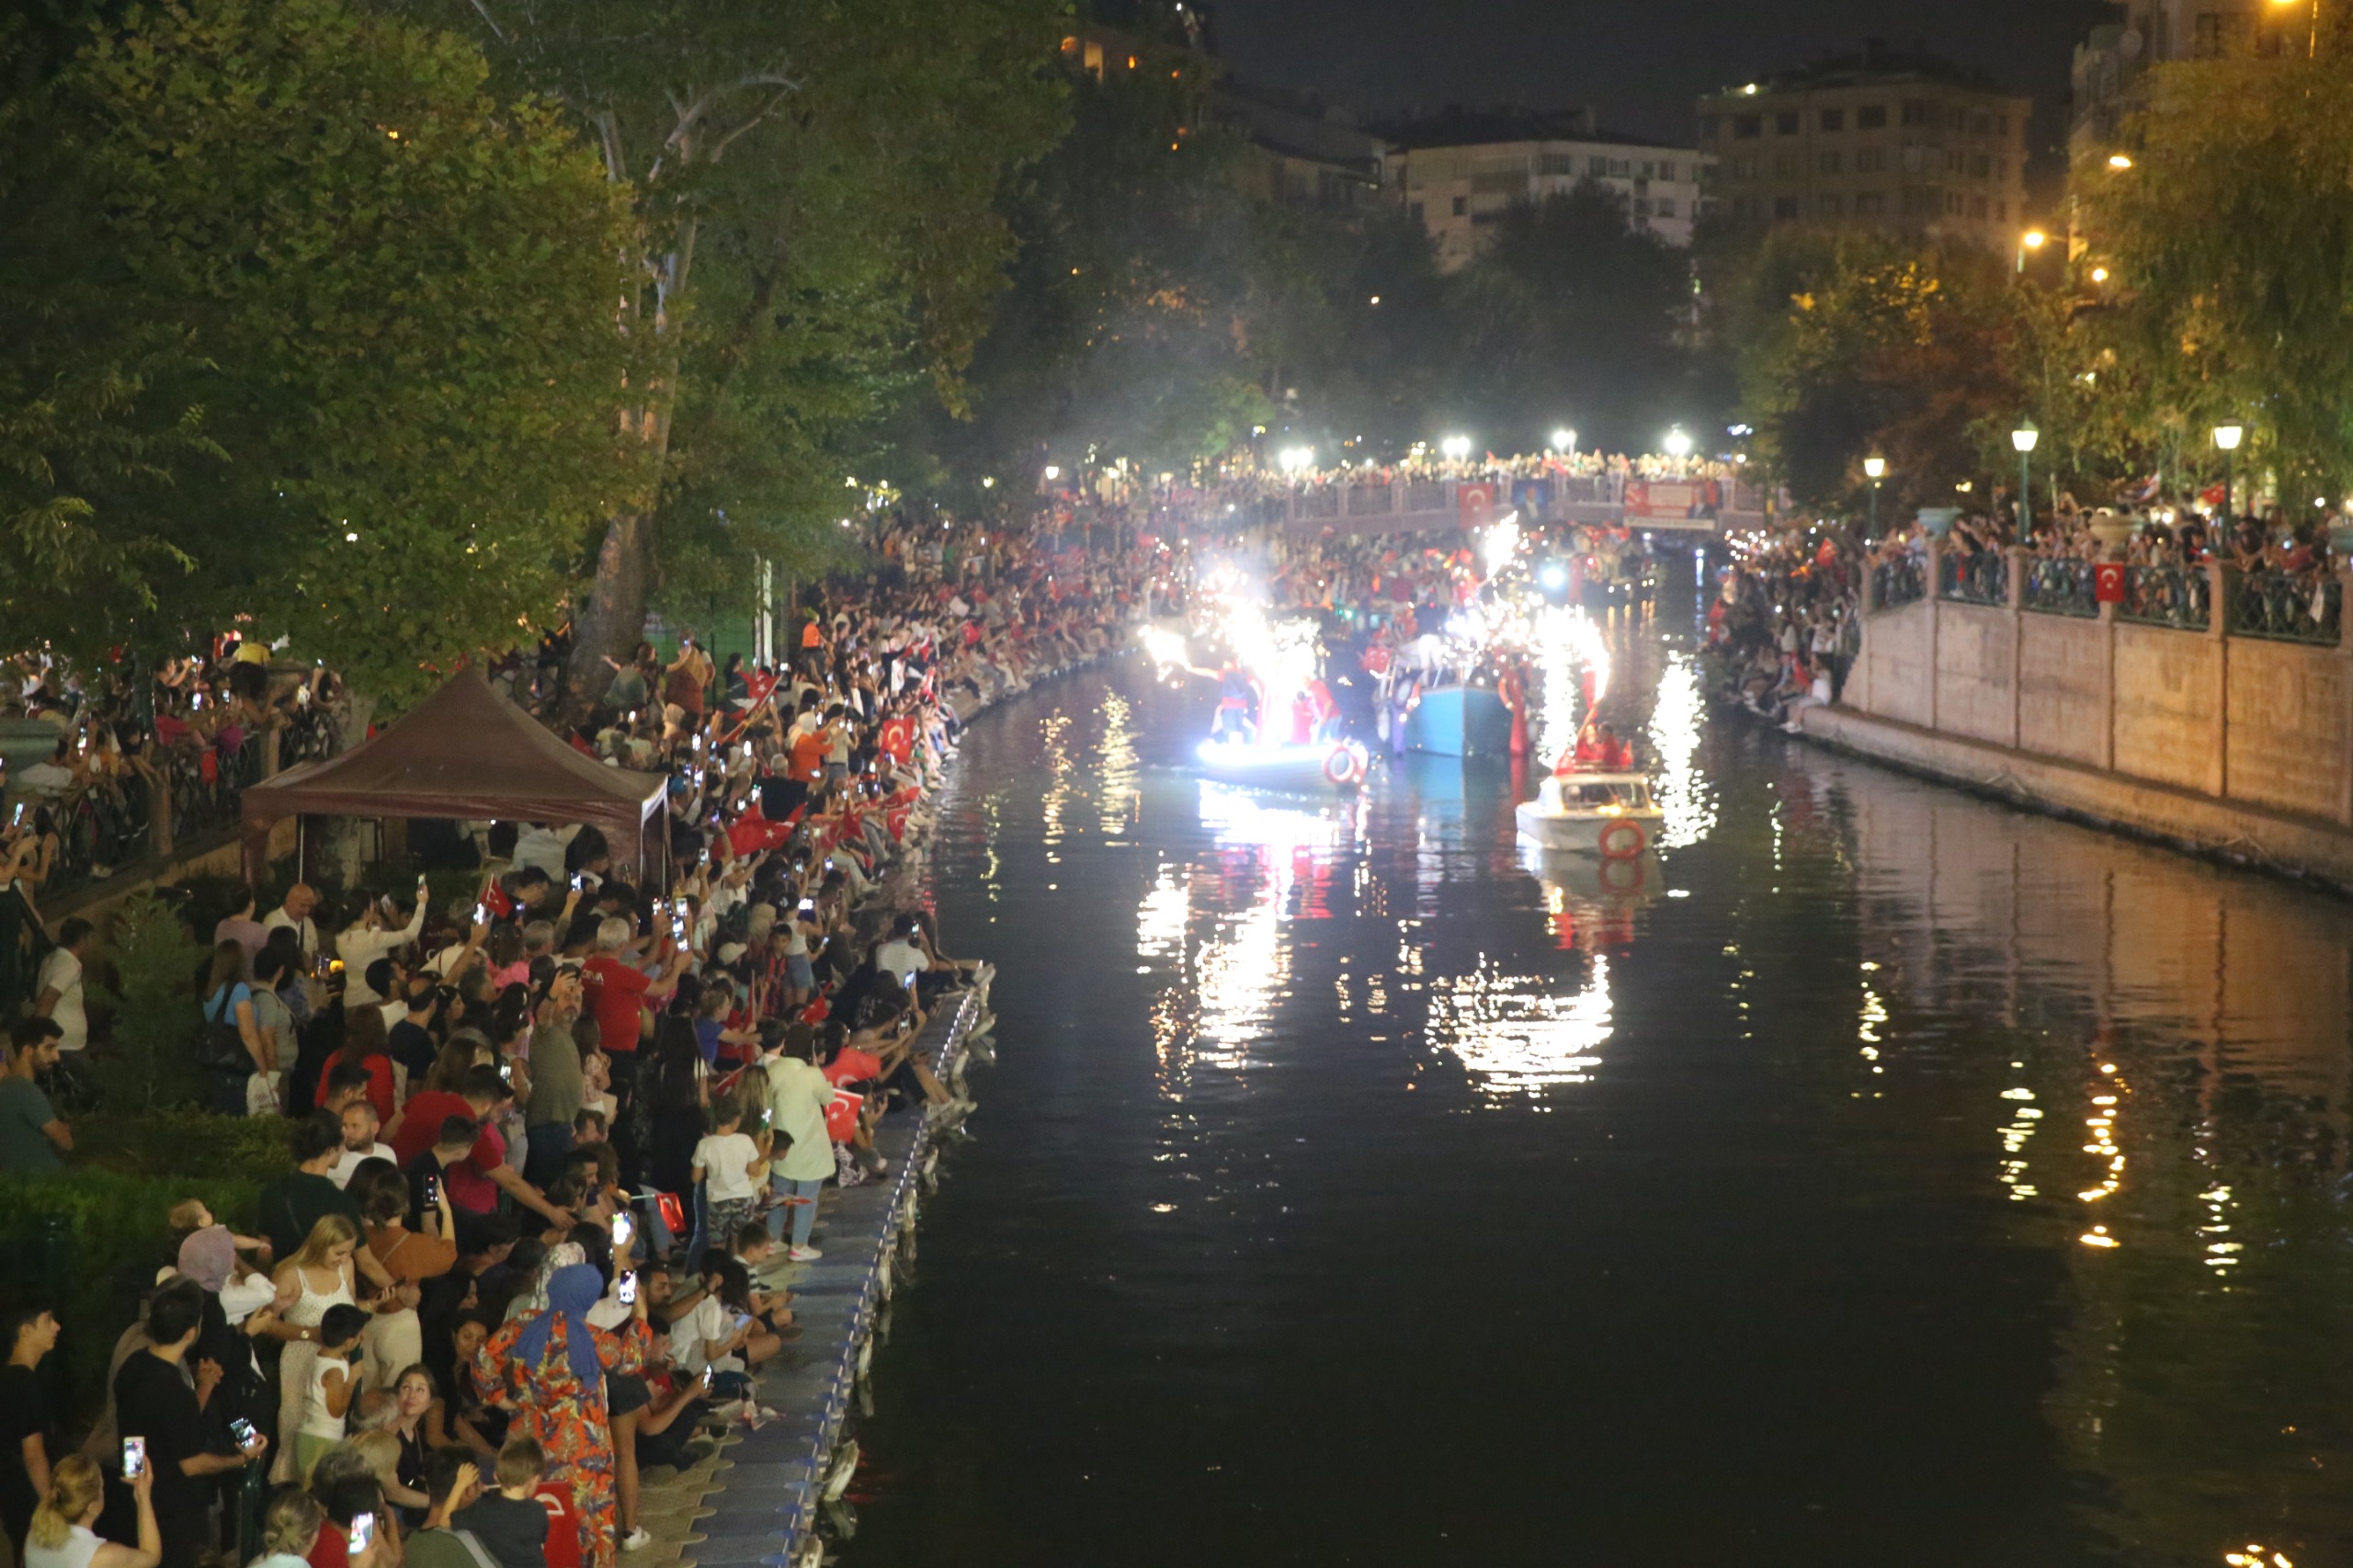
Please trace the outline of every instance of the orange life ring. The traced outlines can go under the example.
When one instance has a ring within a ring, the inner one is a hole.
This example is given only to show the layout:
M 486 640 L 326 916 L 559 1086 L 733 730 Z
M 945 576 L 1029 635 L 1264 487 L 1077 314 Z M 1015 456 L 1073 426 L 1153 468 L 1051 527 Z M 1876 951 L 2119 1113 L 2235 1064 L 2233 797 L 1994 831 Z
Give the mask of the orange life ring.
M 1614 820 L 1602 828 L 1597 837 L 1597 849 L 1606 859 L 1630 859 L 1640 856 L 1647 846 L 1647 836 L 1641 824 L 1630 818 L 1620 818 Z M 1621 831 L 1631 835 L 1631 846 L 1624 845 L 1622 840 L 1618 847 L 1612 847 L 1612 838 Z
M 1333 748 L 1326 757 L 1323 770 L 1327 780 L 1336 786 L 1343 787 L 1355 782 L 1361 777 L 1361 767 L 1354 750 L 1345 745 L 1339 745 Z

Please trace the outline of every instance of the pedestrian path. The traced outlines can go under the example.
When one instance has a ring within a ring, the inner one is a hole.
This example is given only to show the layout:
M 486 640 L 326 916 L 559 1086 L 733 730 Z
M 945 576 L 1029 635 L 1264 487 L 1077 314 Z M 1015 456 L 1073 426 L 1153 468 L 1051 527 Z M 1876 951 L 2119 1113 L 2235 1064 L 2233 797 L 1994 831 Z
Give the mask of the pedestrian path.
M 626 1560 L 645 1568 L 715 1568 L 756 1564 L 810 1568 L 823 1551 L 815 1528 L 830 1480 L 835 1498 L 856 1465 L 856 1449 L 844 1439 L 859 1377 L 871 1355 L 876 1320 L 892 1292 L 894 1268 L 911 1251 L 918 1205 L 938 1155 L 934 1132 L 918 1108 L 889 1113 L 875 1130 L 875 1147 L 890 1163 L 887 1174 L 847 1190 L 826 1189 L 819 1221 L 820 1261 L 772 1269 L 762 1279 L 789 1287 L 803 1336 L 760 1376 L 758 1402 L 781 1415 L 755 1431 L 735 1425 L 718 1453 L 669 1479 L 647 1478 L 642 1487 L 639 1521 L 654 1538 L 653 1545 Z M 921 1036 L 921 1048 L 943 1080 L 955 1071 L 983 1005 L 970 991 L 936 1011 Z

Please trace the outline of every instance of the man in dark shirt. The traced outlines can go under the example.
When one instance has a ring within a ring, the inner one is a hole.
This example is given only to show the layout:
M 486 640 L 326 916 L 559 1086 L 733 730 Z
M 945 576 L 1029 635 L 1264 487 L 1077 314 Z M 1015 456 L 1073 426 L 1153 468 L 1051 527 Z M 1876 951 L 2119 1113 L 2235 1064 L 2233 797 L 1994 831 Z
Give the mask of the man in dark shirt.
M 204 1291 L 192 1281 L 179 1280 L 157 1292 L 147 1317 L 152 1347 L 132 1353 L 117 1374 L 114 1388 L 119 1430 L 124 1439 L 142 1438 L 153 1479 L 152 1503 L 163 1545 L 161 1568 L 192 1568 L 210 1545 L 208 1477 L 243 1468 L 267 1448 L 267 1439 L 258 1434 L 244 1449 L 210 1447 L 204 1409 L 219 1381 L 218 1369 L 205 1369 L 192 1389 L 184 1364 L 201 1330 Z
M 337 1116 L 319 1110 L 295 1122 L 289 1136 L 296 1170 L 265 1186 L 260 1196 L 261 1230 L 280 1262 L 298 1253 L 319 1219 L 329 1213 L 342 1214 L 364 1235 L 365 1222 L 357 1199 L 330 1178 L 343 1153 L 343 1129 Z M 380 1288 L 392 1282 L 370 1251 L 362 1246 L 353 1259 L 361 1273 Z
M 8 1359 L 0 1369 L 0 1517 L 21 1562 L 26 1532 L 36 1506 L 49 1488 L 51 1464 L 63 1454 L 40 1363 L 56 1343 L 59 1324 L 47 1307 L 25 1306 L 0 1316 L 0 1342 L 9 1348 Z
M 443 1006 L 443 996 L 431 973 L 421 971 L 408 977 L 406 995 L 407 1014 L 389 1030 L 387 1051 L 394 1062 L 405 1067 L 411 1085 L 421 1086 L 433 1068 L 439 1046 L 431 1031 Z

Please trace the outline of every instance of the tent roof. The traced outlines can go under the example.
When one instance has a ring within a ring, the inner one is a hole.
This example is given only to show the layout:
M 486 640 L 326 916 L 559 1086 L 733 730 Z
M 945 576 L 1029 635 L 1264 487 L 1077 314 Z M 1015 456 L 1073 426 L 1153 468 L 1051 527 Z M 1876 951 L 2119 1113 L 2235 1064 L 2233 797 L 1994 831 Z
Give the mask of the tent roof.
M 479 670 L 469 665 L 393 725 L 343 755 L 289 769 L 244 791 L 248 815 L 326 814 L 449 817 L 538 821 L 640 821 L 661 802 L 666 780 L 656 775 L 608 767 L 585 756 L 493 690 Z

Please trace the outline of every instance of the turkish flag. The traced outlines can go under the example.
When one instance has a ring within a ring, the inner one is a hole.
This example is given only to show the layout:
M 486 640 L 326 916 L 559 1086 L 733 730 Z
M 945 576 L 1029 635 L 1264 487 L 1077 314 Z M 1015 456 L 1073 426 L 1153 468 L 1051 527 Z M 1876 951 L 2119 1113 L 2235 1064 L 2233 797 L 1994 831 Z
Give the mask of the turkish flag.
M 2095 600 L 2098 603 L 2122 603 L 2125 597 L 2125 567 L 2123 563 L 2101 562 L 2095 565 Z
M 913 720 L 904 715 L 892 719 L 881 726 L 878 741 L 880 748 L 904 766 L 911 756 L 915 736 L 915 725 Z
M 755 671 L 745 676 L 746 689 L 749 699 L 755 706 L 768 698 L 778 686 L 779 677 L 774 673 Z
M 1489 483 L 1464 483 L 1458 485 L 1457 492 L 1459 524 L 1463 528 L 1484 528 L 1491 522 L 1496 500 L 1496 486 Z
M 737 856 L 745 856 L 764 850 L 780 849 L 790 844 L 793 831 L 792 822 L 774 823 L 755 810 L 745 813 L 727 828 L 727 835 L 731 846 Z

